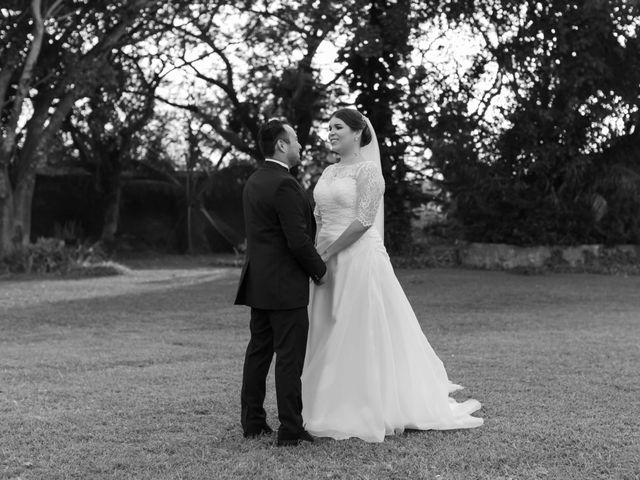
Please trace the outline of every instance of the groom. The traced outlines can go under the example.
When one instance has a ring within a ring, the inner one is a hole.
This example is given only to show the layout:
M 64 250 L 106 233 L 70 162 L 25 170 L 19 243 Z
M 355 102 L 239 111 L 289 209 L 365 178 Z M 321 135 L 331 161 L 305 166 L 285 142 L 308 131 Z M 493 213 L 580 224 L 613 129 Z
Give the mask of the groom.
M 273 432 L 266 422 L 266 413 L 263 406 L 266 387 L 266 379 L 273 355 L 276 354 L 275 377 L 277 402 L 280 425 L 277 436 L 277 446 L 297 445 L 301 440 L 314 441 L 304 429 L 302 421 L 301 375 L 305 356 L 308 328 L 309 278 L 320 284 L 327 268 L 314 247 L 315 221 L 306 193 L 288 170 L 300 163 L 300 146 L 295 132 L 289 124 L 279 120 L 271 120 L 261 127 L 258 136 L 259 148 L 267 160 L 248 180 L 243 190 L 243 205 L 247 242 L 247 252 L 235 303 L 251 307 L 250 329 L 251 337 L 246 351 L 241 394 L 241 422 L 245 437 L 252 438 Z

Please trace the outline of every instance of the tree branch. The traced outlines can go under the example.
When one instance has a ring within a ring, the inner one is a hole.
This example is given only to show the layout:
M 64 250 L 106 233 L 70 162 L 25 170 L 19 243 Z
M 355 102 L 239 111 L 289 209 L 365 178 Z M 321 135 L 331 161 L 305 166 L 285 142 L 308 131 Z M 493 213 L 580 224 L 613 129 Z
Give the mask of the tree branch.
M 6 127 L 6 131 L 0 147 L 0 165 L 4 164 L 8 159 L 15 146 L 18 122 L 21 115 L 23 103 L 27 93 L 33 74 L 36 62 L 40 53 L 44 34 L 44 23 L 41 10 L 41 0 L 32 0 L 30 4 L 33 18 L 33 39 L 20 76 L 10 115 Z

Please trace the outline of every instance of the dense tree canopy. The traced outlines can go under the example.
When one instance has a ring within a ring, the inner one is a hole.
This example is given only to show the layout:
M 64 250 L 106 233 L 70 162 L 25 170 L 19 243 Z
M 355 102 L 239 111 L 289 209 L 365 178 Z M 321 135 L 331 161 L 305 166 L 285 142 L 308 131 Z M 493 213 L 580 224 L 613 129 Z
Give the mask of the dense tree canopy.
M 640 48 L 638 7 L 634 2 L 619 1 L 485 2 L 444 2 L 432 8 L 445 10 L 450 22 L 470 25 L 484 40 L 484 47 L 458 86 L 445 89 L 440 98 L 441 109 L 430 121 L 434 164 L 443 175 L 445 188 L 452 201 L 452 212 L 464 225 L 470 239 L 516 243 L 639 242 L 640 146 L 639 116 L 640 98 Z M 468 109 L 475 87 L 489 76 L 492 80 L 486 99 L 504 98 L 495 118 L 489 118 L 486 108 Z
M 103 238 L 113 238 L 117 230 L 118 193 L 122 168 L 154 168 L 169 172 L 196 169 L 208 179 L 230 162 L 261 160 L 255 141 L 260 122 L 274 115 L 290 119 L 306 151 L 301 179 L 311 188 L 329 155 L 322 130 L 332 110 L 353 104 L 370 118 L 380 138 L 386 183 L 387 245 L 396 252 L 406 246 L 413 202 L 428 200 L 419 189 L 425 179 L 439 188 L 434 199 L 471 240 L 519 243 L 640 242 L 640 176 L 639 157 L 640 49 L 638 5 L 628 0 L 540 1 L 441 0 L 432 2 L 401 0 L 306 0 L 284 1 L 213 0 L 160 2 L 156 0 L 119 1 L 33 0 L 1 2 L 0 12 L 0 253 L 29 241 L 31 198 L 37 170 L 44 164 L 60 164 L 60 155 L 92 172 L 105 197 Z M 326 66 L 328 50 L 336 53 L 332 64 Z
M 30 0 L 1 9 L 2 21 L 0 36 L 0 99 L 2 106 L 0 118 L 2 134 L 0 146 L 0 252 L 29 241 L 31 205 L 37 167 L 46 161 L 49 148 L 76 103 L 93 95 L 97 88 L 112 77 L 112 59 L 120 51 L 150 38 L 161 31 L 152 20 L 152 12 L 172 15 L 171 7 L 159 7 L 161 2 L 150 0 L 138 0 L 127 2 L 97 2 Z

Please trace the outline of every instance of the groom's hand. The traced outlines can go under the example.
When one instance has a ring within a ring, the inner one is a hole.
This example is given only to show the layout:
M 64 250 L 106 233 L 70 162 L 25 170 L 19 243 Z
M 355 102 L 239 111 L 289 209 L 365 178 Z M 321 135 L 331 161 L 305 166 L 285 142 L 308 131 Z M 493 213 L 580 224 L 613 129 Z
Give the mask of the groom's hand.
M 314 278 L 314 283 L 319 286 L 325 284 L 326 282 L 327 272 L 325 272 L 325 274 L 321 277 L 316 280 Z

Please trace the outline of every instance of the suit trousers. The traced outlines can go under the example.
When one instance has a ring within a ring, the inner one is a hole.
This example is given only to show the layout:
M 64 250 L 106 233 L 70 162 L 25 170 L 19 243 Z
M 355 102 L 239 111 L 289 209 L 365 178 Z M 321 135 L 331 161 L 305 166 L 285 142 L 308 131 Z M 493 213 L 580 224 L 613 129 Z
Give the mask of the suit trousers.
M 251 308 L 250 330 L 251 334 L 245 357 L 241 395 L 241 421 L 244 432 L 259 430 L 266 422 L 266 413 L 263 406 L 266 389 L 266 379 L 274 353 L 276 357 L 275 370 L 275 378 L 278 415 L 280 422 L 279 435 L 284 437 L 297 434 L 303 430 L 302 410 L 301 377 L 305 355 L 309 324 L 307 307 L 288 310 L 267 310 Z

